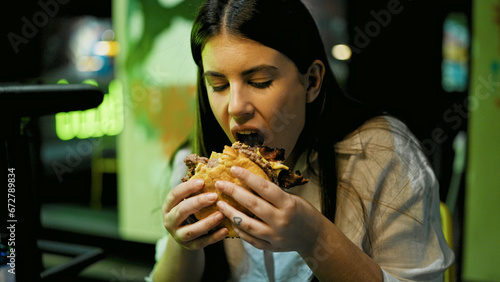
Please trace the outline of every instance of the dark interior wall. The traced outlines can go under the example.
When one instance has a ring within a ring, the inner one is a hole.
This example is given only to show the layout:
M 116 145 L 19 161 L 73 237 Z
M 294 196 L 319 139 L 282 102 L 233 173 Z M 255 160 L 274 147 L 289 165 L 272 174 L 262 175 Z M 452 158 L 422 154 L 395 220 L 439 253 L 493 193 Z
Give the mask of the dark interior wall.
M 111 17 L 111 1 L 87 0 L 89 1 L 75 0 L 21 0 L 19 1 L 10 1 L 8 6 L 3 7 L 0 11 L 0 83 L 36 83 L 43 71 L 42 66 L 42 52 L 41 47 L 44 39 L 42 35 L 44 35 L 47 28 L 56 20 L 61 18 L 85 15 L 91 15 L 97 17 Z
M 443 113 L 451 105 L 462 101 L 466 93 L 445 93 L 441 87 L 441 49 L 443 20 L 447 13 L 455 10 L 466 11 L 470 14 L 470 1 L 432 1 L 390 0 L 377 0 L 373 1 L 348 1 L 350 42 L 353 47 L 353 53 L 350 65 L 350 74 L 347 87 L 352 94 L 363 99 L 369 104 L 387 107 L 395 114 L 406 120 L 416 135 L 422 139 L 427 138 L 431 132 L 442 119 Z
M 38 48 L 40 40 L 39 33 L 39 28 L 33 25 L 35 28 L 32 27 L 32 17 L 37 11 L 36 1 L 12 1 L 8 8 L 6 7 L 2 8 L 0 12 L 0 44 L 1 50 L 0 57 L 2 63 L 0 67 L 0 82 L 8 82 L 24 80 L 29 77 L 34 77 L 39 74 L 40 49 Z
M 447 14 L 458 11 L 466 14 L 470 22 L 471 0 L 454 1 L 448 0 L 431 2 L 427 1 L 393 0 L 376 0 L 374 1 L 348 1 L 348 29 L 353 53 L 349 66 L 350 72 L 346 87 L 351 95 L 378 109 L 383 109 L 405 121 L 412 131 L 421 140 L 424 151 L 431 161 L 441 186 L 441 197 L 445 199 L 451 175 L 451 171 L 454 154 L 452 143 L 457 133 L 467 128 L 467 91 L 449 93 L 444 91 L 441 85 L 443 23 Z

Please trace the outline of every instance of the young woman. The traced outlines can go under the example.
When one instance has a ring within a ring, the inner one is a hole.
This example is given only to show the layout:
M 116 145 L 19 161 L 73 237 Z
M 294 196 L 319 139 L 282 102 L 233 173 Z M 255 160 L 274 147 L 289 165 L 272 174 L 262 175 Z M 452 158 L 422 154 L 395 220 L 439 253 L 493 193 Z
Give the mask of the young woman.
M 285 148 L 286 164 L 309 178 L 310 182 L 287 191 L 241 168 L 233 167 L 232 173 L 255 191 L 257 196 L 229 182 L 219 181 L 215 186 L 253 212 L 260 220 L 249 217 L 223 202 L 218 203 L 219 210 L 205 219 L 188 225 L 185 220 L 198 210 L 215 202 L 217 195 L 208 193 L 189 196 L 203 187 L 203 182 L 189 181 L 178 185 L 169 192 L 163 206 L 164 223 L 169 235 L 167 244 L 154 270 L 154 281 L 194 281 L 205 279 L 212 281 L 307 281 L 312 278 L 324 281 L 440 280 L 445 269 L 452 263 L 453 255 L 443 236 L 440 223 L 438 186 L 434 175 L 416 140 L 402 122 L 390 116 L 376 116 L 347 97 L 338 86 L 330 69 L 318 30 L 307 8 L 298 0 L 212 0 L 204 3 L 195 19 L 191 40 L 193 57 L 198 67 L 198 124 L 193 149 L 196 153 L 207 156 L 213 151 L 221 151 L 224 146 L 250 137 L 259 139 L 267 146 Z M 241 239 L 224 239 L 228 232 L 225 228 L 209 233 L 224 217 L 241 218 L 236 229 Z

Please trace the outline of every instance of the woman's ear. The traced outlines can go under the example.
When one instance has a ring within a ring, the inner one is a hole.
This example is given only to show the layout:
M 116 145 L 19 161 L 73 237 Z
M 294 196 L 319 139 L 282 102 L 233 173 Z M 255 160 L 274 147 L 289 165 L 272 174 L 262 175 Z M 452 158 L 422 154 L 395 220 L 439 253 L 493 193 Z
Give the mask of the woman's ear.
M 324 63 L 320 60 L 315 60 L 311 65 L 308 70 L 307 77 L 306 100 L 307 103 L 311 103 L 316 99 L 320 92 L 325 72 L 325 67 Z

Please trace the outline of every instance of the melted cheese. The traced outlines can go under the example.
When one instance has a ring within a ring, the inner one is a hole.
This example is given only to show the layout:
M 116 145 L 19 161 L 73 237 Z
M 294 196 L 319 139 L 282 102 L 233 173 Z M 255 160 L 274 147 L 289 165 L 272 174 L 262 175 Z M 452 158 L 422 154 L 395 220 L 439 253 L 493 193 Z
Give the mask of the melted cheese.
M 264 163 L 270 163 L 272 169 L 276 170 L 276 174 L 279 175 L 279 173 L 283 170 L 288 170 L 289 168 L 285 165 L 281 163 L 269 161 L 262 156 L 259 149 L 256 149 L 255 151 L 261 158 Z

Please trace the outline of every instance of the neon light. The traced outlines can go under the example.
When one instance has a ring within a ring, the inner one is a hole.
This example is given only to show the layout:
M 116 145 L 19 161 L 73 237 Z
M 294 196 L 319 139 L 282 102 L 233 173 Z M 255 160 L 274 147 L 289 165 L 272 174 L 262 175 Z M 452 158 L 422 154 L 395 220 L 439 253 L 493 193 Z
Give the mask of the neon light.
M 112 106 L 110 107 L 111 125 L 108 130 L 108 135 L 117 135 L 123 130 L 124 124 L 123 91 L 123 86 L 119 80 L 112 80 L 108 86 L 109 90 L 109 96 L 112 102 L 111 103 Z
M 57 136 L 62 140 L 69 140 L 75 138 L 84 139 L 92 137 L 100 137 L 104 135 L 111 136 L 117 135 L 123 130 L 124 122 L 123 95 L 123 87 L 120 81 L 116 80 L 112 80 L 108 85 L 109 93 L 104 95 L 103 102 L 96 108 L 84 111 L 62 112 L 55 115 L 55 124 Z M 81 83 L 98 86 L 97 82 L 91 79 L 87 79 Z M 61 79 L 57 84 L 69 84 L 67 80 Z
M 98 87 L 99 86 L 96 80 L 92 79 L 87 79 L 83 81 L 82 80 L 82 84 L 86 84 L 91 85 Z

